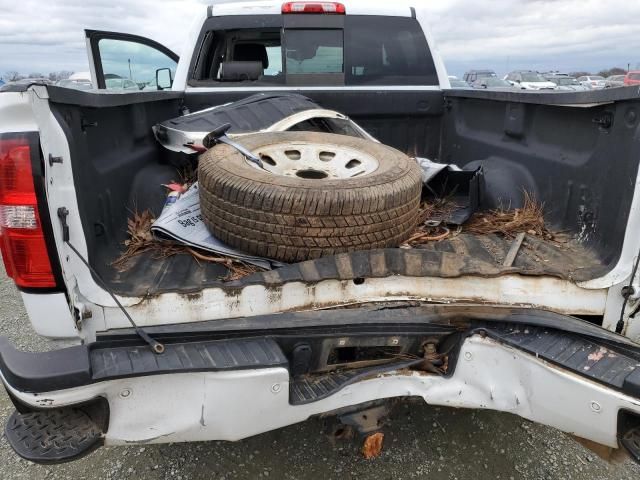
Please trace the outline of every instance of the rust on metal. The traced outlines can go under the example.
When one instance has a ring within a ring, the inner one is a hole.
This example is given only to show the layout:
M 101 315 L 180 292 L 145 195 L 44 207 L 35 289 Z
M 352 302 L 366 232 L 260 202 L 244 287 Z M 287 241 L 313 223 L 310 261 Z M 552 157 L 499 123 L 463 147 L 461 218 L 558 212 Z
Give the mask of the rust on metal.
M 366 437 L 362 449 L 362 454 L 365 459 L 373 459 L 379 457 L 382 451 L 384 438 L 384 434 L 381 432 L 377 432 Z

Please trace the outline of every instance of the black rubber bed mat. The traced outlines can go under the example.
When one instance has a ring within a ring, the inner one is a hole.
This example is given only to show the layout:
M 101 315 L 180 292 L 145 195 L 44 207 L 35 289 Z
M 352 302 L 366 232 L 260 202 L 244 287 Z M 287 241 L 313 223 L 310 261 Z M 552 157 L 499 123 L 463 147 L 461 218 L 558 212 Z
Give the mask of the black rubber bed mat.
M 226 281 L 229 272 L 224 266 L 195 260 L 192 256 L 185 254 L 156 259 L 152 253 L 141 254 L 131 259 L 126 269 L 120 270 L 113 268 L 105 269 L 104 278 L 117 294 L 128 296 L 155 295 L 168 292 L 195 293 L 205 288 L 220 287 L 232 289 L 257 284 L 277 285 L 292 281 L 311 283 L 332 279 L 381 278 L 393 275 L 416 277 L 425 276 L 447 278 L 466 276 L 494 277 L 507 274 L 517 274 L 537 276 L 550 276 L 577 282 L 596 278 L 606 273 L 606 268 L 593 252 L 573 242 L 559 243 L 544 240 L 534 236 L 527 235 L 511 267 L 502 266 L 514 240 L 496 235 L 477 236 L 466 234 L 461 234 L 446 240 L 430 243 L 419 248 L 363 251 L 322 258 L 315 260 L 289 265 L 276 270 L 250 275 L 240 280 Z M 107 265 L 116 258 L 117 252 L 112 252 L 113 257 L 102 259 Z

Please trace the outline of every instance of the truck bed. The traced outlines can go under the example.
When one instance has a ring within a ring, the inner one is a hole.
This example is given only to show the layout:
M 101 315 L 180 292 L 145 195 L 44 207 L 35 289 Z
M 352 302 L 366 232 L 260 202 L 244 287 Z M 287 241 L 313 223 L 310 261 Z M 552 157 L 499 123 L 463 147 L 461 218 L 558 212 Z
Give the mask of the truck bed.
M 496 236 L 476 237 L 464 234 L 414 250 L 385 250 L 385 267 L 375 270 L 377 275 L 400 274 L 448 277 L 467 275 L 492 276 L 510 273 L 553 276 L 578 282 L 598 277 L 612 270 L 619 261 L 635 188 L 640 147 L 628 130 L 636 124 L 624 122 L 626 110 L 637 107 L 637 97 L 629 92 L 597 92 L 583 97 L 573 94 L 536 94 L 493 92 L 429 92 L 450 106 L 443 110 L 431 110 L 422 114 L 430 121 L 437 121 L 440 127 L 400 138 L 395 135 L 398 117 L 409 123 L 415 118 L 392 110 L 388 97 L 366 91 L 355 101 L 352 93 L 331 96 L 328 92 L 304 92 L 321 105 L 346 113 L 383 142 L 408 153 L 473 170 L 483 167 L 486 181 L 485 209 L 505 205 L 519 209 L 525 191 L 543 203 L 548 227 L 580 241 L 555 243 L 528 236 L 512 268 L 501 266 L 512 240 Z M 111 265 L 122 252 L 128 219 L 134 211 L 149 209 L 159 215 L 167 193 L 160 185 L 178 179 L 177 169 L 185 163 L 185 155 L 167 151 L 154 138 L 151 126 L 175 116 L 182 100 L 176 93 L 143 95 L 94 95 L 51 88 L 50 108 L 60 123 L 70 145 L 74 183 L 90 263 L 117 293 L 135 297 L 170 292 L 190 293 L 224 283 L 229 274 L 223 265 L 199 263 L 187 254 L 157 259 L 150 253 L 135 258 L 124 272 Z M 376 252 L 358 252 L 350 255 L 354 277 L 365 277 L 374 268 L 368 259 Z M 195 95 L 183 99 L 193 110 L 235 98 Z M 301 264 L 284 267 L 269 275 L 285 278 L 300 278 Z M 336 258 L 330 257 L 311 262 L 330 276 L 336 274 Z M 265 274 L 255 274 L 237 282 L 260 282 Z M 366 105 L 365 95 L 378 99 L 376 105 Z M 404 108 L 413 96 L 398 97 Z M 418 268 L 413 258 L 414 254 L 423 259 Z M 615 123 L 605 123 L 603 119 L 616 117 Z

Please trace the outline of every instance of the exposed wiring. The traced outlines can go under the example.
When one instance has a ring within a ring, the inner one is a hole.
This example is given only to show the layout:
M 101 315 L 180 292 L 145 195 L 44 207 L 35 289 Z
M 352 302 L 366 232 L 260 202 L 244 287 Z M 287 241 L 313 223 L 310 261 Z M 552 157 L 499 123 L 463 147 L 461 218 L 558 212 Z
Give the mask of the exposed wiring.
M 630 291 L 629 294 L 624 297 L 625 298 L 621 309 L 620 316 L 619 320 L 616 326 L 616 333 L 620 334 L 623 332 L 625 324 L 624 315 L 631 293 Z M 632 272 L 629 284 L 628 286 L 629 290 L 633 290 L 633 283 L 639 266 L 640 260 L 640 252 L 636 259 Z M 634 318 L 640 309 L 640 305 L 631 313 L 630 318 Z
M 149 345 L 155 354 L 162 354 L 165 350 L 164 345 L 150 337 L 142 328 L 138 327 L 132 318 L 103 279 L 76 248 L 67 239 L 66 242 L 69 247 L 78 257 L 89 270 L 111 297 L 126 317 L 134 329 L 137 335 Z

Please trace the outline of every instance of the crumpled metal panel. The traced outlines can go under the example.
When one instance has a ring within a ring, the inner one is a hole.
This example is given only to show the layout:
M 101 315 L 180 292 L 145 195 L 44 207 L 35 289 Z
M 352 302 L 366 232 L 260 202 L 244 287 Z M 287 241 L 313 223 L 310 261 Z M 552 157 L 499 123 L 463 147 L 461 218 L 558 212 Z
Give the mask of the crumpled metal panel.
M 320 130 L 332 133 L 343 133 L 373 140 L 364 130 L 345 116 L 336 112 L 325 110 L 305 96 L 297 94 L 268 94 L 263 93 L 250 96 L 242 100 L 210 108 L 164 121 L 154 126 L 153 130 L 157 140 L 167 149 L 187 153 L 195 153 L 188 145 L 202 145 L 204 139 L 209 133 L 225 124 L 232 125 L 228 132 L 229 136 L 265 131 L 284 131 L 309 118 L 299 116 L 303 112 L 318 112 L 309 117 L 325 119 L 326 127 Z M 291 118 L 294 122 L 285 122 Z

